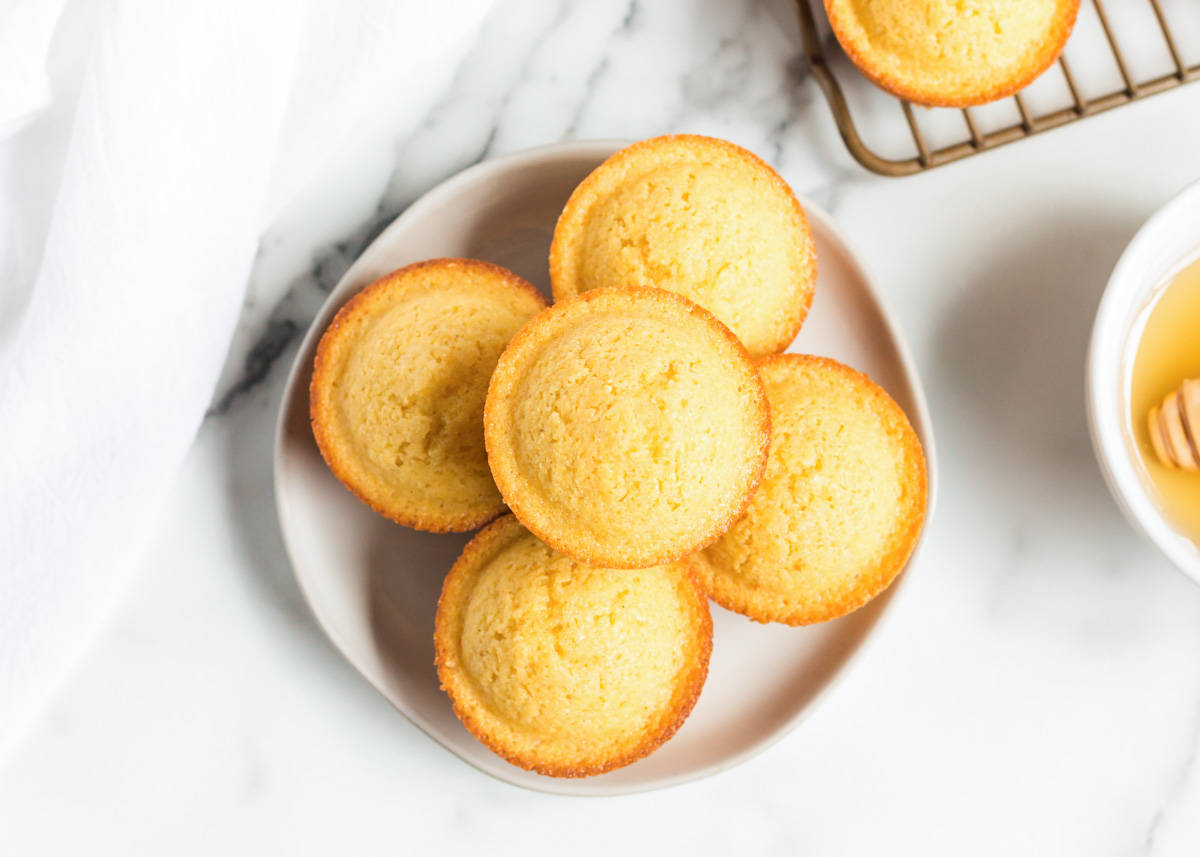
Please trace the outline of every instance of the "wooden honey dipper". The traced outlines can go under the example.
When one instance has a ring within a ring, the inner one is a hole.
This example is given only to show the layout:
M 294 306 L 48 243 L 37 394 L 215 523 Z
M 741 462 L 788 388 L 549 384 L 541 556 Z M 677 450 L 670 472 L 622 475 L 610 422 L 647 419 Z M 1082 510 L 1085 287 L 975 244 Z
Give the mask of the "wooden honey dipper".
M 1200 470 L 1200 378 L 1185 380 L 1178 389 L 1168 394 L 1159 405 L 1151 407 L 1148 416 L 1148 426 L 1151 443 L 1159 461 L 1169 468 L 1189 470 Z

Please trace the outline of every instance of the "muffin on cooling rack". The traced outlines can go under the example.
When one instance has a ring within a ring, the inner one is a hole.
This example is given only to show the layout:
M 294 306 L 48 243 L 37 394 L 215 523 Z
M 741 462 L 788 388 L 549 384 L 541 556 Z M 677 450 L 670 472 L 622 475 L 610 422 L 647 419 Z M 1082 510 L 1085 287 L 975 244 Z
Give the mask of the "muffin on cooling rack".
M 926 468 L 921 444 L 900 407 L 865 375 L 827 358 L 787 354 L 768 358 L 759 365 L 772 410 L 773 436 L 766 474 L 745 515 L 716 542 L 694 558 L 699 574 L 715 602 L 758 621 L 801 625 L 833 619 L 858 608 L 889 585 L 908 560 L 922 529 L 926 505 Z
M 490 376 L 503 349 L 516 331 L 547 305 L 544 297 L 531 285 L 503 267 L 468 259 L 436 259 L 401 268 L 366 287 L 339 311 L 319 342 L 310 389 L 312 428 L 321 453 L 336 477 L 367 505 L 396 522 L 428 531 L 468 531 L 502 513 L 504 504 L 489 472 L 483 438 L 483 407 Z
M 770 424 L 767 401 L 757 370 L 736 337 L 706 311 L 678 295 L 658 289 L 605 288 L 556 304 L 536 317 L 515 336 L 499 360 L 486 398 L 484 429 L 489 462 L 500 493 L 519 520 L 548 545 L 580 561 L 621 568 L 637 568 L 676 560 L 711 542 L 737 518 L 760 480 L 769 446 Z
M 1031 83 L 1058 58 L 1072 30 L 1079 7 L 1077 0 L 876 0 L 824 0 L 833 32 L 850 58 L 869 79 L 895 95 L 924 105 L 958 107 L 980 104 L 1010 96 Z
M 435 643 L 438 674 L 459 718 L 477 738 L 510 763 L 550 776 L 585 777 L 626 765 L 652 752 L 675 733 L 694 706 L 706 678 L 711 648 L 712 624 L 706 597 L 686 562 L 635 570 L 614 570 L 580 564 L 548 548 L 508 515 L 489 525 L 470 542 L 445 579 L 436 616 Z
M 572 193 L 556 225 L 550 253 L 550 270 L 554 296 L 557 301 L 603 286 L 641 286 L 662 288 L 681 294 L 713 313 L 739 337 L 753 357 L 785 350 L 800 328 L 811 304 L 816 274 L 815 249 L 805 213 L 787 183 L 767 164 L 748 151 L 724 140 L 692 135 L 675 135 L 644 140 L 616 153 L 594 170 Z

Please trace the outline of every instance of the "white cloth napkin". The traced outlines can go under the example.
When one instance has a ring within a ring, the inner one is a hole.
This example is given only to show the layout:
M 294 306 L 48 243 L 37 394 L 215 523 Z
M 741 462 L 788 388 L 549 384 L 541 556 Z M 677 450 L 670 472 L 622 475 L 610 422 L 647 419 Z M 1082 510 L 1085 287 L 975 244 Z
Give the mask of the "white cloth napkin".
M 474 39 L 489 0 L 354 0 L 207 0 L 203 3 L 120 0 L 11 0 L 0 6 L 0 750 L 8 746 L 89 640 L 128 570 L 201 422 L 231 337 L 259 236 L 285 203 L 385 111 L 393 128 L 415 127 L 441 92 Z

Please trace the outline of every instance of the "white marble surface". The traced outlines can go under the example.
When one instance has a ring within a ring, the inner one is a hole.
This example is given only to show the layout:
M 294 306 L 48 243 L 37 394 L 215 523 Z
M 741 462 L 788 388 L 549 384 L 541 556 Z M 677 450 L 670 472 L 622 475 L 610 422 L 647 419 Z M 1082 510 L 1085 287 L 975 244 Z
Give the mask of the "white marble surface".
M 147 521 L 149 544 L 104 633 L 30 733 L 0 767 L 0 854 L 610 853 L 615 849 L 792 854 L 1156 855 L 1200 853 L 1200 592 L 1132 533 L 1105 492 L 1086 437 L 1081 376 L 1090 322 L 1108 271 L 1138 224 L 1174 191 L 1200 175 L 1200 86 L 1192 86 L 915 179 L 887 180 L 865 173 L 846 156 L 819 92 L 804 70 L 787 2 L 543 3 L 502 3 L 437 107 L 413 137 L 363 139 L 266 234 L 221 389 L 160 520 Z M 423 190 L 482 157 L 569 137 L 637 137 L 682 130 L 724 135 L 757 151 L 835 215 L 888 292 L 925 380 L 941 449 L 942 498 L 925 553 L 894 616 L 854 673 L 808 722 L 769 752 L 728 773 L 665 792 L 599 801 L 530 794 L 485 778 L 424 737 L 344 664 L 315 627 L 290 574 L 275 523 L 270 468 L 272 422 L 298 333 L 363 243 Z

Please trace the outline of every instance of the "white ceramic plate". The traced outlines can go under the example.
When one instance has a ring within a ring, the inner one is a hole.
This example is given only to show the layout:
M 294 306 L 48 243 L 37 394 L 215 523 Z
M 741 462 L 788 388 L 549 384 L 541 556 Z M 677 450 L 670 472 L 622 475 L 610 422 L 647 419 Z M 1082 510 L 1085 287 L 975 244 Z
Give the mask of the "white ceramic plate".
M 521 770 L 493 755 L 460 725 L 437 681 L 432 638 L 435 608 L 443 577 L 470 536 L 424 534 L 391 523 L 362 505 L 333 478 L 319 455 L 309 426 L 307 393 L 316 341 L 338 308 L 359 289 L 389 271 L 414 261 L 441 256 L 477 257 L 507 266 L 549 294 L 547 252 L 556 217 L 576 183 L 622 144 L 615 142 L 574 142 L 527 151 L 476 165 L 436 187 L 392 223 L 349 269 L 314 320 L 288 378 L 277 429 L 275 476 L 277 506 L 284 539 L 300 584 L 322 629 L 363 676 L 431 738 L 479 769 L 509 783 L 543 791 L 579 795 L 610 795 L 653 789 L 692 780 L 732 766 L 770 745 L 796 726 L 850 664 L 903 589 L 907 573 L 867 606 L 840 620 L 806 628 L 759 625 L 714 606 L 715 639 L 709 678 L 694 712 L 674 738 L 653 755 L 626 768 L 586 780 L 551 779 Z M 924 395 L 912 363 L 875 288 L 826 214 L 804 199 L 816 241 L 820 274 L 811 315 L 791 350 L 832 356 L 866 372 L 886 388 L 907 412 L 924 445 L 929 467 L 930 518 L 938 483 L 934 445 Z

